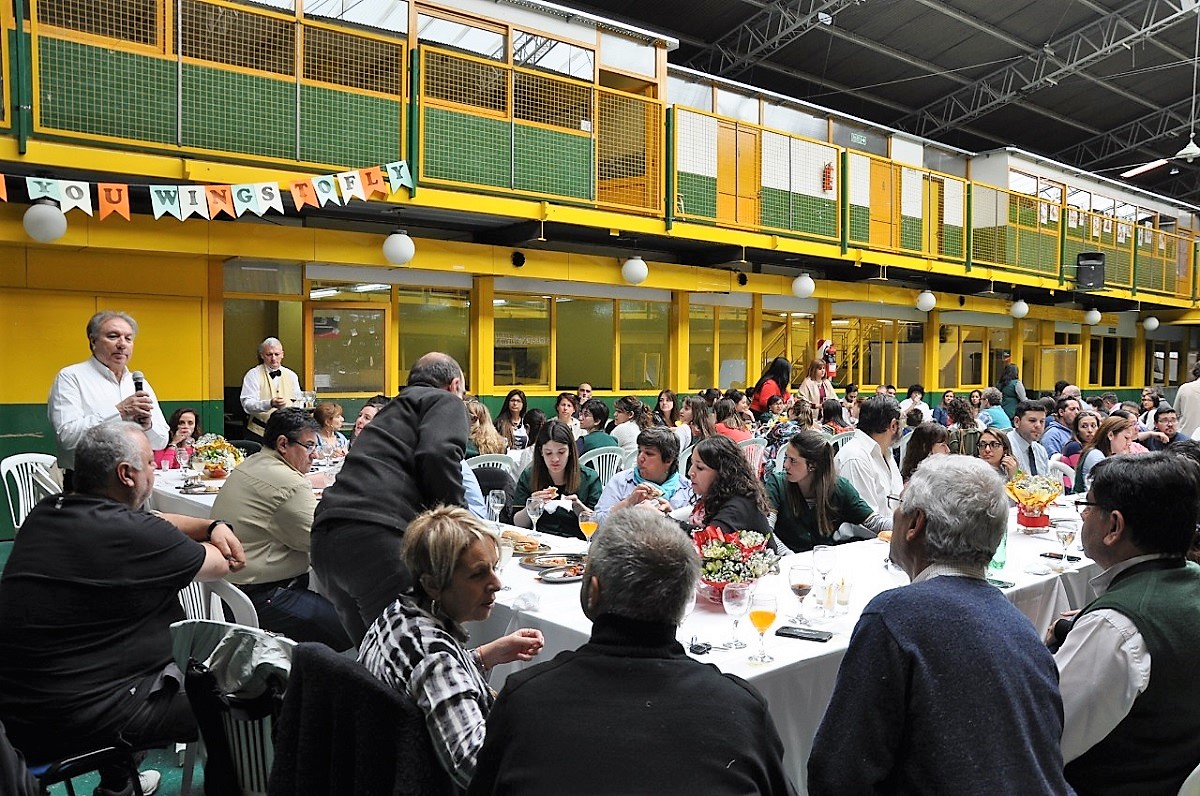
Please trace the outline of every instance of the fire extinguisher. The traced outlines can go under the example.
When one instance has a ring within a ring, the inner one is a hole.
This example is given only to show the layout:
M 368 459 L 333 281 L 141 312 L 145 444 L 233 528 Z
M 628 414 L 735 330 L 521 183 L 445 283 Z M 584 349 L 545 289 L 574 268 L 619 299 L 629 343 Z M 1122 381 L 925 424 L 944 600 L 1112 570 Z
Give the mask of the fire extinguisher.
M 833 190 L 833 163 L 828 163 L 823 167 L 822 174 L 822 190 L 827 192 Z
M 831 381 L 837 378 L 837 361 L 836 356 L 837 352 L 835 344 L 832 340 L 820 339 L 817 344 L 818 359 L 824 360 L 827 376 Z

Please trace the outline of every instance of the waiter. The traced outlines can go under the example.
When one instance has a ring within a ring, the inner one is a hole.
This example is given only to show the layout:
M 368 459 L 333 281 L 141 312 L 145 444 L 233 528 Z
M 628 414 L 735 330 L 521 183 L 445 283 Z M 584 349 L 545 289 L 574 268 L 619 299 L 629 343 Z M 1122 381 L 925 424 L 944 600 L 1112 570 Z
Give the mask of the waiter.
M 247 439 L 262 444 L 266 421 L 277 408 L 301 404 L 302 394 L 297 375 L 291 370 L 282 366 L 284 353 L 281 341 L 273 337 L 268 337 L 258 347 L 259 365 L 249 370 L 245 375 L 240 396 L 241 405 L 247 416 Z

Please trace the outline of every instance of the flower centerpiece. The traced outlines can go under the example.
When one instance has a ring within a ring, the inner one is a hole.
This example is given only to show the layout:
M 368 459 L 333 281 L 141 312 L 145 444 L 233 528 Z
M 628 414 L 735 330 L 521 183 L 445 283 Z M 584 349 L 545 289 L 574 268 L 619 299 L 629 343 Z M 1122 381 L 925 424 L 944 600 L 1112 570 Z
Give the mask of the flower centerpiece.
M 193 460 L 206 477 L 213 478 L 225 478 L 232 469 L 243 460 L 244 456 L 240 450 L 232 445 L 222 436 L 210 433 L 202 436 L 195 444 L 193 456 Z
M 768 547 L 769 536 L 755 531 L 746 530 L 727 532 L 716 526 L 709 526 L 692 534 L 701 559 L 701 575 L 702 589 L 711 601 L 720 603 L 723 589 L 729 583 L 752 582 L 765 575 L 779 559 Z
M 1045 512 L 1046 507 L 1062 493 L 1062 484 L 1058 479 L 1044 475 L 1030 475 L 1019 471 L 1006 485 L 1006 492 L 1017 502 L 1017 518 L 1019 527 L 1037 533 L 1048 527 L 1050 523 L 1049 517 Z

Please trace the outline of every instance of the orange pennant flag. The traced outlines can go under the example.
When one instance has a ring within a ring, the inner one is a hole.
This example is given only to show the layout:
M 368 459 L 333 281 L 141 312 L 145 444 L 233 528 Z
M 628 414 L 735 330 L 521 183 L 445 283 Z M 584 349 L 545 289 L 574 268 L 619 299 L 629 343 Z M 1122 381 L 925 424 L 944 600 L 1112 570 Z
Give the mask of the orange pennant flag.
M 205 191 L 209 206 L 210 214 L 210 219 L 215 219 L 219 213 L 224 212 L 231 218 L 236 218 L 237 216 L 233 201 L 231 185 L 217 185 L 215 186 L 206 186 Z
M 129 186 L 125 184 L 103 183 L 98 183 L 99 213 L 99 219 L 102 220 L 114 212 L 130 221 Z
M 0 201 L 8 201 L 6 184 L 4 175 L 0 173 Z
M 380 167 L 376 166 L 359 170 L 361 184 L 366 199 L 370 199 L 376 192 L 386 197 L 388 194 L 387 187 Z
M 314 187 L 311 179 L 293 181 L 290 185 L 290 190 L 297 210 L 303 208 L 306 204 L 310 204 L 315 207 L 319 207 Z

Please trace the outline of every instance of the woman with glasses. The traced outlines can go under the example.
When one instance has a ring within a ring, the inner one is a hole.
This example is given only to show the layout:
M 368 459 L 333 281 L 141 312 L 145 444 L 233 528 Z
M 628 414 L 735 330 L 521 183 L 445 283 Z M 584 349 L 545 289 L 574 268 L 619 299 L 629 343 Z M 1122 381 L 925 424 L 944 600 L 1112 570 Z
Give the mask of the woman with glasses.
M 1011 444 L 1006 434 L 994 429 L 987 429 L 981 432 L 976 449 L 977 456 L 982 459 L 995 469 L 997 473 L 1007 481 L 1011 479 L 1018 469 L 1018 465 L 1012 451 Z
M 842 523 L 858 524 L 875 533 L 891 529 L 891 516 L 877 513 L 865 502 L 848 480 L 837 475 L 832 448 L 821 433 L 810 430 L 802 430 L 791 436 L 784 454 L 782 472 L 773 473 L 766 481 L 768 498 L 777 516 L 774 528 L 776 538 L 794 552 L 810 551 L 817 544 L 838 544 L 857 540 L 853 537 L 837 538 L 836 533 Z

